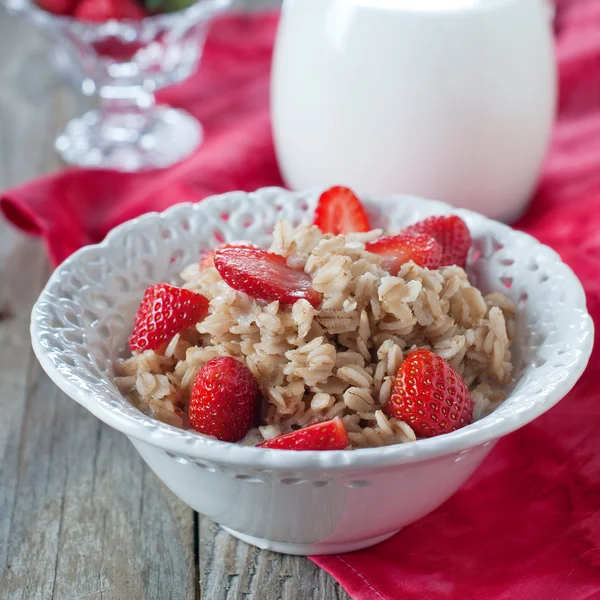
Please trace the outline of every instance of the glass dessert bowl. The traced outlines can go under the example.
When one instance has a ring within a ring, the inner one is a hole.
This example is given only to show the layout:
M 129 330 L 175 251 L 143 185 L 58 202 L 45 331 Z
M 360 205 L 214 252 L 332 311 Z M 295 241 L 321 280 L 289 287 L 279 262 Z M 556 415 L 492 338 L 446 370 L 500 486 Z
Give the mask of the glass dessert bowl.
M 174 12 L 149 16 L 140 20 L 110 20 L 98 23 L 81 21 L 69 16 L 56 15 L 42 9 L 30 0 L 4 0 L 8 10 L 28 19 L 51 40 L 54 63 L 60 75 L 87 96 L 98 96 L 99 108 L 70 121 L 56 141 L 56 148 L 66 162 L 84 167 L 137 171 L 167 167 L 187 157 L 201 144 L 203 136 L 201 124 L 185 110 L 155 104 L 155 90 L 185 80 L 197 69 L 202 53 L 202 48 L 211 20 L 229 6 L 231 0 L 198 0 L 187 8 Z

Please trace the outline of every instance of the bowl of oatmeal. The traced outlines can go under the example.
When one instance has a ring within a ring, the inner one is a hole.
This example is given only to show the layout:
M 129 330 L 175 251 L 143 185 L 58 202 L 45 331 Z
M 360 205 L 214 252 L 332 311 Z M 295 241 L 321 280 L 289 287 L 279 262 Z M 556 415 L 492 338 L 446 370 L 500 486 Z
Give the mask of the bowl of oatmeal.
M 32 311 L 32 338 L 39 361 L 58 386 L 102 420 L 125 433 L 154 471 L 181 499 L 249 543 L 283 552 L 309 554 L 350 551 L 377 543 L 440 505 L 470 476 L 500 437 L 521 427 L 550 408 L 570 390 L 585 367 L 591 351 L 593 329 L 580 283 L 556 253 L 524 234 L 472 212 L 413 197 L 359 198 L 347 188 L 297 193 L 270 187 L 251 194 L 235 192 L 141 217 L 116 228 L 102 244 L 81 249 L 56 270 Z

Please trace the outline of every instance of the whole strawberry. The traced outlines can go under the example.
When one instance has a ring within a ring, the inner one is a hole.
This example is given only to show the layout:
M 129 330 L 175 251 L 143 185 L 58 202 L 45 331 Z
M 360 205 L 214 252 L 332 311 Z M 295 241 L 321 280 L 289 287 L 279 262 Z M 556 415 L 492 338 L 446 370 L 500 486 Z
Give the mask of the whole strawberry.
M 471 423 L 473 415 L 473 402 L 468 389 L 462 378 L 445 360 L 428 350 L 420 349 L 410 353 L 403 362 L 395 378 L 386 408 L 388 414 L 409 424 L 417 435 L 423 437 L 431 437 L 451 432 Z
M 158 284 L 147 289 L 136 314 L 134 328 L 129 340 L 129 346 L 132 351 L 157 350 L 164 344 L 168 343 L 174 335 L 194 325 L 203 319 L 208 312 L 208 300 L 203 296 L 189 290 L 165 284 Z
M 344 450 L 348 445 L 348 436 L 343 422 L 341 418 L 337 417 L 331 420 L 317 423 L 263 442 L 258 446 L 266 448 L 301 451 L 316 450 L 320 451 L 329 450 Z
M 221 441 L 236 442 L 242 439 L 254 423 L 257 404 L 260 394 L 258 383 L 248 368 L 242 362 L 230 357 L 218 357 L 206 363 L 197 374 L 190 397 L 189 416 L 192 427 L 198 432 L 215 437 Z
M 472 243 L 472 239 L 468 228 L 464 221 L 456 215 L 451 215 L 447 216 L 432 216 L 404 229 L 402 233 L 425 234 L 434 238 L 442 246 L 442 255 L 440 261 L 440 266 L 457 265 L 461 267 L 465 266 L 468 253 Z
M 127 19 L 132 20 L 141 20 L 146 16 L 143 7 L 134 0 L 80 0 L 75 9 L 74 14 L 75 18 L 82 21 L 100 23 L 108 21 L 112 19 L 117 20 Z

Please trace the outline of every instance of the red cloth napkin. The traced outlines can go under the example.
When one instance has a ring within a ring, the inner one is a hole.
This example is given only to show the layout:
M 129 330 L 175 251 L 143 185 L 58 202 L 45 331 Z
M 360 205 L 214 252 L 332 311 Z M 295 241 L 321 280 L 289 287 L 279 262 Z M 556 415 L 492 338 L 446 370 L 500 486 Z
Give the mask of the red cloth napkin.
M 350 554 L 312 559 L 336 577 L 356 600 L 600 600 L 600 389 L 599 344 L 587 372 L 570 395 L 537 421 L 502 440 L 470 481 L 441 508 L 376 547 Z M 53 261 L 57 263 L 83 244 L 100 240 L 112 226 L 150 210 L 161 210 L 174 203 L 232 189 L 248 189 L 281 183 L 270 138 L 267 102 L 268 74 L 276 17 L 229 18 L 216 24 L 209 40 L 199 74 L 190 81 L 161 93 L 160 100 L 186 108 L 202 119 L 207 135 L 206 143 L 191 159 L 168 170 L 139 176 L 74 170 L 52 175 L 4 193 L 0 207 L 17 227 L 44 237 Z M 556 249 L 584 282 L 591 314 L 600 325 L 600 0 L 558 0 L 556 30 L 561 92 L 560 116 L 546 168 L 533 204 L 518 226 Z

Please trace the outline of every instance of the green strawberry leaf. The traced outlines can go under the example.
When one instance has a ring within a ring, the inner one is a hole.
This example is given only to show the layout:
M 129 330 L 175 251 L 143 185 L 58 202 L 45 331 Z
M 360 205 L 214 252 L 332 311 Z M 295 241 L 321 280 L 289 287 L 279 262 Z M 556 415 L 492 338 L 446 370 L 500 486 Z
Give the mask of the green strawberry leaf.
M 165 0 L 144 0 L 144 4 L 146 9 L 150 12 L 156 12 L 160 11 Z
M 153 13 L 175 12 L 190 7 L 197 0 L 144 0 L 144 4 L 147 11 Z
M 184 9 L 188 8 L 195 3 L 196 0 L 166 0 L 165 3 L 166 5 L 165 12 L 173 12 Z

